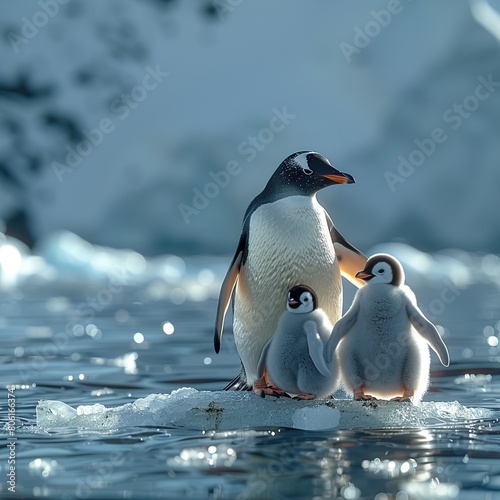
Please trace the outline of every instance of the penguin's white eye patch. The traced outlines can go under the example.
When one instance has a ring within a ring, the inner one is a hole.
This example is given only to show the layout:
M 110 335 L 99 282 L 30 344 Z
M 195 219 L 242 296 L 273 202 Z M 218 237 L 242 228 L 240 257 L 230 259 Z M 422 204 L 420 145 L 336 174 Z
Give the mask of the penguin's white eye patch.
M 304 174 L 306 175 L 310 175 L 314 172 L 311 169 L 307 168 L 302 168 Z

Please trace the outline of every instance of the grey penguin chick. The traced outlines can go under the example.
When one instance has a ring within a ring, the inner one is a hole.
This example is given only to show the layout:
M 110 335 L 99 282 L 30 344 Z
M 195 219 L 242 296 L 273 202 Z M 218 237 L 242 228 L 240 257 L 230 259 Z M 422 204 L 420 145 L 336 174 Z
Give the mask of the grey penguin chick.
M 337 352 L 340 365 L 341 377 L 346 390 L 353 392 L 355 399 L 360 400 L 380 398 L 401 401 L 413 400 L 413 404 L 418 404 L 428 388 L 429 381 L 430 359 L 428 344 L 434 350 L 443 365 L 449 366 L 449 353 L 435 326 L 426 318 L 417 305 L 415 296 L 411 289 L 404 284 L 404 271 L 399 261 L 388 254 L 375 254 L 369 258 L 364 269 L 357 273 L 357 277 L 366 281 L 367 285 L 357 291 L 352 305 L 343 317 L 335 324 L 326 350 L 327 360 Z
M 364 285 L 363 281 L 355 278 L 355 273 L 364 266 L 367 257 L 346 241 L 336 228 L 325 210 L 316 200 L 316 193 L 327 186 L 354 183 L 352 176 L 335 169 L 323 155 L 309 151 L 293 153 L 283 161 L 272 175 L 264 189 L 250 204 L 244 216 L 243 227 L 238 246 L 220 290 L 214 335 L 214 349 L 219 352 L 225 315 L 234 291 L 233 306 L 233 329 L 235 344 L 243 366 L 242 373 L 227 385 L 225 389 L 250 390 L 258 378 L 258 364 L 262 350 L 275 331 L 280 317 L 285 310 L 284 298 L 291 288 L 299 283 L 307 283 L 315 291 L 318 303 L 333 324 L 342 314 L 342 290 L 341 273 L 358 286 Z
M 322 398 L 335 392 L 339 385 L 339 373 L 337 361 L 334 356 L 328 364 L 325 359 L 325 348 L 332 331 L 332 325 L 324 311 L 316 307 L 316 298 L 313 290 L 303 284 L 292 288 L 289 292 L 287 298 L 287 309 L 280 317 L 276 331 L 263 349 L 258 366 L 259 376 L 266 370 L 271 387 L 258 383 L 254 385 L 254 391 L 261 395 L 268 394 L 279 395 L 283 392 L 295 395 L 300 399 L 309 399 Z

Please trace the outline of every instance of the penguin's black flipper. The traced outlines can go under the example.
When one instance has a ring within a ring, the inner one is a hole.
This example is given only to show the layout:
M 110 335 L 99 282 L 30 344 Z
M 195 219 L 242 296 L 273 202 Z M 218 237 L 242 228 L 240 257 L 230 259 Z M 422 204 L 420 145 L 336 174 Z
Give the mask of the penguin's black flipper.
M 246 378 L 245 372 L 243 366 L 242 367 L 240 374 L 234 378 L 231 382 L 224 387 L 224 390 L 247 391 L 252 391 L 252 386 L 247 383 Z
M 245 232 L 240 236 L 240 242 L 223 282 L 221 286 L 218 303 L 216 317 L 216 324 L 214 334 L 214 348 L 216 353 L 219 353 L 225 315 L 229 306 L 231 299 L 232 293 L 237 281 L 244 253 L 246 242 Z
M 362 252 L 348 242 L 336 228 L 325 209 L 325 214 L 328 226 L 336 254 L 338 258 L 340 270 L 343 276 L 356 286 L 358 287 L 363 286 L 365 282 L 355 277 L 356 273 L 364 269 L 367 258 Z

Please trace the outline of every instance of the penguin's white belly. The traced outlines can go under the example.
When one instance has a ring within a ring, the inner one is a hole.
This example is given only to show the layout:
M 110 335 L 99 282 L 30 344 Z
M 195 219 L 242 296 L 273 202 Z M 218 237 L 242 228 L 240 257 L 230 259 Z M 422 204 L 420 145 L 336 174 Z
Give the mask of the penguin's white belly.
M 340 343 L 338 350 L 344 384 L 348 390 L 352 391 L 356 388 L 363 387 L 366 394 L 381 398 L 390 398 L 402 395 L 403 387 L 414 390 L 417 399 L 421 398 L 428 385 L 429 355 L 427 344 L 412 327 L 404 310 L 396 311 L 399 304 L 394 304 L 391 313 L 395 315 L 384 319 L 383 314 L 374 306 L 373 302 L 367 300 L 362 303 L 356 323 Z M 389 307 L 385 302 L 383 309 Z
M 333 324 L 341 316 L 342 302 L 342 290 L 339 268 L 323 208 L 314 198 L 302 196 L 286 197 L 276 202 L 262 205 L 251 216 L 248 239 L 248 255 L 238 279 L 234 312 L 234 332 L 236 344 L 247 375 L 247 380 L 251 385 L 257 378 L 257 365 L 263 347 L 274 333 L 280 316 L 286 308 L 286 300 L 289 289 L 300 284 L 306 285 L 313 289 L 317 296 L 318 302 L 317 306 L 325 311 Z
M 320 373 L 311 357 L 304 327 L 304 322 L 312 320 L 316 325 L 321 341 L 325 346 L 330 337 L 333 325 L 323 316 L 323 312 L 318 309 L 310 313 L 302 314 L 284 313 L 278 321 L 278 325 L 267 351 L 266 360 L 266 366 L 270 382 L 286 392 L 294 394 L 304 393 L 313 394 L 320 398 L 333 393 L 338 388 L 338 367 L 335 360 L 329 364 L 330 376 L 325 376 Z
M 293 394 L 306 393 L 313 394 L 322 397 L 333 392 L 335 387 L 338 383 L 334 376 L 328 377 L 321 375 L 318 371 L 309 355 L 308 347 L 306 338 L 303 336 L 291 344 L 288 342 L 272 342 L 267 355 L 267 369 L 270 382 L 285 391 Z
M 377 334 L 362 325 L 357 325 L 342 342 L 339 348 L 339 356 L 342 363 L 353 365 L 353 369 L 346 368 L 346 385 L 351 389 L 358 385 L 357 376 L 361 377 L 365 391 L 370 394 L 374 391 L 380 393 L 400 393 L 407 351 L 407 346 L 401 344 L 395 339 Z

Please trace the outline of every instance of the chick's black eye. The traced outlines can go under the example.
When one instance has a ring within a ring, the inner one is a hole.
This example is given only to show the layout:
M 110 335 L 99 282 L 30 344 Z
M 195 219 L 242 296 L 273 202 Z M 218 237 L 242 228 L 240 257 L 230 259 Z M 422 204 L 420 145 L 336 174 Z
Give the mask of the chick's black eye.
M 312 170 L 307 168 L 303 168 L 303 173 L 306 175 L 310 175 L 314 172 Z
M 382 269 L 378 271 L 380 272 L 378 273 L 382 274 L 386 271 L 383 269 Z

